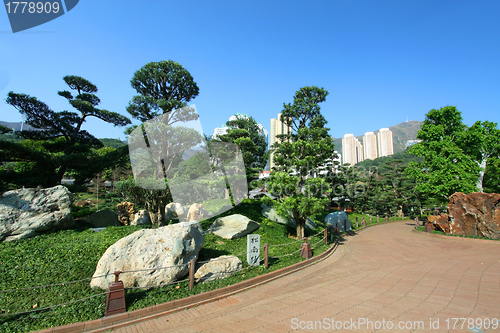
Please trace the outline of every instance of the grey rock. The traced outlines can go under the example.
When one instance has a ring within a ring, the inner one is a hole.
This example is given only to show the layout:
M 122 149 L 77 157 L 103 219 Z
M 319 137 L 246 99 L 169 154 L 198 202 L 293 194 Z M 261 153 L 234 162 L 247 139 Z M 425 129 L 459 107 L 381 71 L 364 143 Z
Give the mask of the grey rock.
M 110 210 L 102 210 L 93 214 L 92 214 L 86 218 L 86 222 L 90 224 L 95 228 L 113 226 L 118 226 L 122 225 L 118 219 L 118 215 L 114 212 Z
M 344 220 L 346 220 L 347 227 L 347 231 L 351 231 L 352 227 L 351 223 L 347 215 L 344 211 L 339 211 L 328 214 L 327 217 L 326 215 L 324 222 L 328 225 L 332 225 L 333 228 L 338 227 L 340 231 L 344 231 Z
M 72 228 L 76 224 L 71 213 L 71 206 L 73 199 L 72 195 L 68 189 L 61 185 L 53 187 L 44 189 L 32 188 L 26 188 L 5 192 L 0 198 L 0 241 L 10 241 L 32 237 L 42 232 Z
M 125 273 L 120 274 L 120 280 L 123 281 L 125 287 L 148 287 L 177 281 L 188 274 L 189 264 L 190 259 L 196 259 L 204 241 L 204 233 L 200 224 L 196 222 L 182 222 L 154 229 L 143 229 L 119 240 L 107 249 L 97 264 L 93 277 L 111 273 L 110 276 L 91 279 L 90 287 L 98 287 L 102 289 L 107 289 L 110 282 L 114 281 L 113 271 L 123 271 L 149 269 L 151 270 Z
M 134 218 L 131 222 L 130 224 L 133 225 L 144 225 L 151 224 L 149 213 L 147 210 L 140 210 L 139 212 L 135 213 Z
M 286 219 L 279 215 L 278 214 L 276 208 L 267 206 L 263 204 L 260 206 L 263 208 L 261 214 L 268 219 L 275 222 L 282 224 L 291 224 L 291 218 Z
M 203 282 L 217 279 L 221 279 L 226 277 L 235 272 L 241 270 L 242 266 L 242 261 L 238 257 L 234 256 L 220 256 L 220 257 L 212 259 L 208 262 L 201 265 L 195 273 L 194 277 L 197 282 Z
M 184 220 L 186 216 L 186 211 L 183 206 L 179 203 L 175 203 L 173 202 L 168 204 L 167 204 L 165 208 L 165 220 L 167 221 L 177 219 L 180 221 Z
M 191 222 L 192 221 L 199 221 L 203 220 L 209 216 L 207 211 L 203 205 L 201 204 L 193 203 L 190 207 L 187 213 L 187 218 L 186 216 L 187 221 Z
M 238 214 L 234 214 L 225 217 L 217 218 L 212 224 L 208 230 L 208 233 L 213 233 L 223 238 L 228 239 L 236 239 L 245 236 L 250 233 L 256 230 L 260 227 L 260 224 L 242 215 Z

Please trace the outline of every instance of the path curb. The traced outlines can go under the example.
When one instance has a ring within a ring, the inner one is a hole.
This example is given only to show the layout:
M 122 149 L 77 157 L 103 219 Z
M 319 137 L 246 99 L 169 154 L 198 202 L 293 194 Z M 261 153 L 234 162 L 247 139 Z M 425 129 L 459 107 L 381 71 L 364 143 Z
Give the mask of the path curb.
M 101 318 L 90 321 L 76 323 L 35 331 L 32 333 L 98 333 L 132 325 L 164 315 L 176 312 L 219 300 L 269 282 L 312 265 L 327 258 L 336 251 L 339 245 L 339 238 L 337 238 L 330 248 L 321 254 L 312 258 L 275 271 L 271 272 L 222 288 L 164 303 L 124 313 Z M 374 226 L 390 223 L 402 222 L 406 220 L 394 221 L 375 223 L 357 229 L 351 232 L 358 232 Z
M 423 236 L 435 237 L 444 239 L 457 240 L 463 240 L 479 242 L 486 243 L 496 244 L 500 244 L 500 240 L 484 239 L 470 238 L 461 236 L 436 234 L 428 232 L 412 229 L 412 232 Z
M 199 294 L 133 311 L 101 318 L 95 320 L 54 327 L 32 332 L 41 333 L 93 333 L 106 332 L 109 330 L 127 326 L 151 319 L 160 316 L 183 310 L 219 300 L 255 287 L 292 273 L 312 265 L 329 257 L 339 247 L 339 239 L 337 239 L 330 248 L 321 254 L 293 265 L 246 280 L 233 285 Z

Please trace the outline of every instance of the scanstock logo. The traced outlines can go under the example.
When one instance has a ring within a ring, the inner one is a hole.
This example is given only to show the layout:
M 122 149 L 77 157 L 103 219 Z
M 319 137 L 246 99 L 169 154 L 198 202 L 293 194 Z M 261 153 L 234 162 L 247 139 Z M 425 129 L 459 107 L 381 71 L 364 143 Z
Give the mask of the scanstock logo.
M 13 33 L 32 28 L 50 21 L 63 15 L 73 9 L 78 4 L 79 0 L 32 1 L 16 1 L 4 0 L 7 13 Z
M 213 214 L 219 214 L 232 208 L 232 202 L 237 206 L 243 199 L 248 191 L 245 168 L 241 152 L 237 144 L 231 143 L 210 141 L 206 142 L 195 106 L 191 105 L 158 116 L 144 123 L 133 130 L 128 139 L 130 158 L 136 185 L 145 189 L 156 190 L 169 190 L 174 202 L 187 206 L 197 203 L 211 208 Z

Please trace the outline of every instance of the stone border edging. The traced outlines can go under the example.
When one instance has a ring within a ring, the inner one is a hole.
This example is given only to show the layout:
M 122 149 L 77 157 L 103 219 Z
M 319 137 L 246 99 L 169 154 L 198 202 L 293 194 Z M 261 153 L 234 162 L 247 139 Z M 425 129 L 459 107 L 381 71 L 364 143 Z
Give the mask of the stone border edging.
M 216 301 L 221 299 L 271 281 L 312 265 L 329 257 L 339 247 L 339 237 L 331 247 L 321 254 L 308 260 L 303 261 L 278 270 L 257 276 L 239 283 L 203 293 L 168 302 L 133 311 L 101 318 L 90 321 L 82 322 L 49 328 L 32 332 L 41 333 L 99 333 L 118 328 L 128 326 L 160 316 Z M 375 223 L 350 231 L 357 232 L 375 226 L 389 223 L 402 222 L 407 220 L 401 220 L 399 221 L 394 221 Z
M 412 229 L 411 231 L 415 233 L 423 236 L 427 236 L 440 238 L 445 239 L 454 239 L 463 240 L 474 241 L 478 242 L 496 244 L 500 244 L 500 240 L 485 239 L 481 239 L 465 237 L 457 235 L 448 235 L 436 234 L 428 232 Z
M 321 254 L 308 260 L 303 261 L 275 271 L 260 275 L 250 279 L 229 286 L 176 300 L 125 313 L 100 318 L 92 321 L 82 322 L 35 331 L 39 333 L 79 333 L 88 332 L 96 333 L 131 325 L 163 315 L 197 306 L 215 301 L 274 280 L 285 275 L 287 275 L 314 264 L 329 257 L 339 247 L 339 237 L 331 247 Z

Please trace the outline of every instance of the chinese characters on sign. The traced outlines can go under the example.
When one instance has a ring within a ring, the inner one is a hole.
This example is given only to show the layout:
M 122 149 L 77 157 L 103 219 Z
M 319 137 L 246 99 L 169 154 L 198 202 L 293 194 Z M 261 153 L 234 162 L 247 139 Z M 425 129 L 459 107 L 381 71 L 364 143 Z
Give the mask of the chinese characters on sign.
M 260 265 L 260 235 L 256 234 L 249 234 L 251 235 L 247 235 L 247 261 L 250 266 L 256 266 Z

